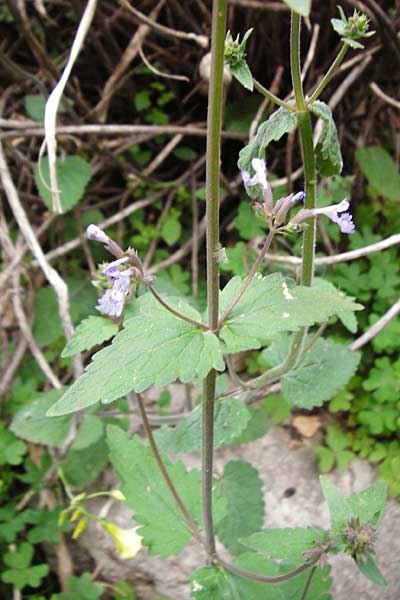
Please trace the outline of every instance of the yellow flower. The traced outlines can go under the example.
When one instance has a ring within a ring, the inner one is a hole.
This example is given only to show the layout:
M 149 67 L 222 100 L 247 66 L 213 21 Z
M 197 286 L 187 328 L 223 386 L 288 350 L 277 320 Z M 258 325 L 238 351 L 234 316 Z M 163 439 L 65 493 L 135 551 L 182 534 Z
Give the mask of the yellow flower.
M 103 528 L 107 531 L 112 538 L 115 544 L 116 550 L 122 559 L 129 559 L 134 557 L 140 550 L 142 545 L 141 544 L 142 537 L 135 532 L 137 528 L 125 529 L 121 528 L 110 522 L 103 520 L 101 524 Z

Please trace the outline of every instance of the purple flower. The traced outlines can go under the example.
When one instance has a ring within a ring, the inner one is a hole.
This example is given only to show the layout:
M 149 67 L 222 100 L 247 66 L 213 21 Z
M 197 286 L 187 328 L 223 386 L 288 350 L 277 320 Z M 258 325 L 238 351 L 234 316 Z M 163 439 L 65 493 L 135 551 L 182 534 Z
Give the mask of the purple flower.
M 270 187 L 267 180 L 267 171 L 265 161 L 257 158 L 253 158 L 251 162 L 253 168 L 256 174 L 252 177 L 248 171 L 241 171 L 242 179 L 245 185 L 248 186 L 261 185 L 264 191 Z
M 130 281 L 131 269 L 127 269 L 126 271 L 119 272 L 115 278 L 111 289 L 106 290 L 103 296 L 98 300 L 99 310 L 104 314 L 113 317 L 119 317 L 122 313 L 126 300 L 130 290 Z
M 338 224 L 342 233 L 350 234 L 355 232 L 355 227 L 351 213 L 345 212 L 349 207 L 349 203 L 347 199 L 344 199 L 338 204 L 331 205 L 323 208 L 315 209 L 311 212 L 314 216 L 319 215 L 324 215 L 326 216 L 335 223 Z
M 86 233 L 89 240 L 94 240 L 107 245 L 110 239 L 100 228 L 93 224 L 92 224 L 87 227 Z
M 125 263 L 129 261 L 129 257 L 125 256 L 112 262 L 108 264 L 104 270 L 103 269 L 102 274 L 110 278 L 114 279 L 120 276 L 121 274 L 119 267 L 120 265 Z

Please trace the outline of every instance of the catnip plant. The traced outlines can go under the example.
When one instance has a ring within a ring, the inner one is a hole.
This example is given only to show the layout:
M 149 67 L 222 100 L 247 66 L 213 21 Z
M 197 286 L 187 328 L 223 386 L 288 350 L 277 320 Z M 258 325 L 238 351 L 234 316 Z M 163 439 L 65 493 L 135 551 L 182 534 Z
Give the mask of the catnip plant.
M 329 557 L 340 552 L 349 554 L 363 573 L 378 585 L 386 583 L 374 560 L 374 540 L 385 502 L 386 488 L 381 481 L 345 499 L 329 480 L 321 478 L 321 486 L 332 516 L 329 531 L 311 525 L 307 528 L 262 529 L 262 512 L 255 527 L 246 523 L 240 536 L 241 523 L 233 531 L 221 526 L 236 498 L 225 498 L 224 476 L 216 481 L 213 471 L 214 448 L 234 441 L 245 431 L 251 415 L 251 405 L 269 384 L 279 382 L 286 399 L 294 406 L 310 409 L 320 405 L 346 384 L 357 367 L 359 356 L 349 348 L 322 337 L 327 321 L 335 316 L 345 321 L 363 307 L 314 274 L 316 219 L 325 217 L 336 223 L 343 235 L 351 235 L 355 229 L 348 199 L 327 207 L 317 207 L 317 178 L 341 173 L 342 161 L 335 124 L 329 106 L 319 99 L 350 48 L 363 48 L 360 40 L 373 34 L 368 28 L 368 19 L 356 11 L 348 18 L 340 8 L 340 19 L 332 19 L 332 26 L 342 39 L 341 51 L 315 89 L 305 93 L 301 77 L 300 46 L 301 19 L 310 13 L 311 0 L 284 0 L 291 8 L 290 54 L 293 97 L 282 101 L 253 78 L 245 59 L 249 30 L 241 40 L 226 32 L 226 0 L 213 0 L 211 67 L 208 114 L 206 182 L 207 244 L 207 310 L 204 316 L 186 300 L 157 292 L 155 278 L 149 275 L 134 248 L 123 249 L 95 224 L 87 228 L 88 239 L 103 244 L 113 260 L 100 266 L 95 284 L 103 292 L 97 304 L 102 317 L 91 317 L 80 325 L 64 351 L 64 357 L 114 336 L 112 343 L 96 353 L 82 375 L 47 412 L 49 417 L 64 415 L 102 403 L 107 404 L 133 394 L 142 420 L 147 442 L 115 425 L 108 425 L 109 456 L 121 483 L 120 491 L 112 493 L 130 507 L 139 526 L 134 532 L 136 548 L 138 535 L 150 553 L 165 557 L 179 553 L 193 537 L 206 554 L 208 563 L 192 573 L 192 597 L 199 600 L 291 598 L 297 600 L 330 598 Z M 223 76 L 224 62 L 245 89 L 258 91 L 278 107 L 239 153 L 238 165 L 249 200 L 267 230 L 263 246 L 246 277 L 234 276 L 221 291 L 219 283 L 220 260 L 223 253 L 219 238 L 219 172 L 223 102 Z M 152 385 L 163 387 L 177 380 L 183 383 L 202 381 L 201 403 L 175 427 L 164 427 L 154 433 L 150 425 L 142 393 Z M 304 189 L 274 201 L 267 171 L 269 145 L 298 128 L 304 173 Z M 259 271 L 274 238 L 281 236 L 302 236 L 302 264 L 299 284 L 277 272 L 263 277 Z M 235 371 L 232 356 L 242 351 L 266 348 L 272 366 L 259 376 L 244 382 Z M 181 462 L 172 462 L 168 454 L 201 449 L 201 471 L 187 469 Z M 227 369 L 237 390 L 224 396 L 217 391 L 217 375 Z M 254 482 L 258 477 L 251 465 L 232 465 L 232 478 L 245 474 Z M 234 557 L 229 562 L 216 549 L 216 535 Z M 320 139 L 314 144 L 312 118 L 322 120 Z M 71 499 L 73 510 L 85 504 L 85 493 Z M 318 368 L 305 377 L 305 370 L 314 364 Z M 314 334 L 308 328 L 319 325 Z

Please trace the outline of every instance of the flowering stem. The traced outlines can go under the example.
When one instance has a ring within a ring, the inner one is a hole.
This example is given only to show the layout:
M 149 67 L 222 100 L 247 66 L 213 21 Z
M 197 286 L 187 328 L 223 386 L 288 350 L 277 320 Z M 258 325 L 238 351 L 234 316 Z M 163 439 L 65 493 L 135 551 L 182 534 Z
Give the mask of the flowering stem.
M 216 330 L 218 326 L 219 276 L 218 252 L 219 244 L 219 180 L 221 137 L 223 102 L 223 83 L 224 51 L 227 7 L 227 0 L 213 0 L 211 48 L 211 71 L 208 101 L 207 136 L 206 181 L 206 218 L 207 226 L 206 235 L 207 257 L 207 287 L 208 325 L 211 330 Z M 210 558 L 215 554 L 215 543 L 212 510 L 212 489 L 214 418 L 214 408 L 216 371 L 212 369 L 205 379 L 203 385 L 202 418 L 202 508 L 206 542 L 206 550 Z
M 259 254 L 250 271 L 244 280 L 238 292 L 231 302 L 222 315 L 219 320 L 218 328 L 220 329 L 231 312 L 245 292 L 250 283 L 260 267 L 271 245 L 274 236 L 275 230 L 270 230 L 266 239 L 264 245 Z
M 163 462 L 154 439 L 150 424 L 149 423 L 143 401 L 140 394 L 136 394 L 139 410 L 146 435 L 149 441 L 150 447 L 162 476 L 167 486 L 175 500 L 182 514 L 189 529 L 194 537 L 199 543 L 203 544 L 200 532 L 198 529 L 196 524 L 187 510 L 174 485 Z
M 323 78 L 319 83 L 309 99 L 307 101 L 307 106 L 309 106 L 319 97 L 326 87 L 330 81 L 345 57 L 349 48 L 349 45 L 345 43 L 342 47 L 336 58 Z
M 225 561 L 217 555 L 216 560 L 222 567 L 235 574 L 246 578 L 265 583 L 281 583 L 289 580 L 308 570 L 313 565 L 308 562 L 304 563 L 295 569 L 287 573 L 276 576 L 269 576 L 243 569 Z
M 277 105 L 286 109 L 292 112 L 296 110 L 295 106 L 286 102 L 282 100 L 265 87 L 253 77 L 253 84 L 255 89 L 262 95 L 270 100 Z
M 311 569 L 308 575 L 308 577 L 301 598 L 301 600 L 306 600 L 307 594 L 310 588 L 314 574 L 315 574 L 318 565 L 314 565 Z
M 205 331 L 210 331 L 208 326 L 185 315 L 176 310 L 165 301 L 156 291 L 152 286 L 148 286 L 148 288 L 152 294 L 161 305 L 174 315 L 179 318 L 195 326 L 200 328 Z

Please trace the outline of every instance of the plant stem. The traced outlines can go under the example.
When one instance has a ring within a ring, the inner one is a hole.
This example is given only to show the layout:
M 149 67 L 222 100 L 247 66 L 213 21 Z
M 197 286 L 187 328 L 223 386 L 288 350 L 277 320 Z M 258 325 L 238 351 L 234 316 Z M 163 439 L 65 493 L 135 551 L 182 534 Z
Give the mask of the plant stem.
M 266 254 L 270 247 L 274 236 L 275 230 L 270 230 L 266 239 L 264 245 L 259 254 L 250 271 L 244 280 L 238 292 L 231 302 L 222 315 L 219 320 L 218 328 L 220 329 L 231 312 L 245 292 L 262 263 Z
M 247 570 L 228 563 L 218 556 L 216 556 L 216 561 L 224 568 L 236 575 L 257 581 L 267 583 L 281 583 L 289 580 L 308 570 L 311 566 L 310 562 L 306 562 L 290 572 L 276 576 L 269 576 Z
M 300 50 L 300 40 L 301 18 L 299 14 L 293 11 L 291 12 L 291 37 L 290 58 L 292 81 L 293 88 L 297 107 L 297 111 L 302 111 L 306 110 L 306 107 L 301 77 Z
M 277 105 L 286 109 L 294 113 L 296 109 L 294 105 L 288 103 L 282 100 L 265 87 L 253 77 L 253 84 L 255 89 L 262 95 L 270 100 Z
M 317 567 L 317 565 L 314 565 L 310 571 L 307 579 L 303 593 L 301 597 L 301 600 L 306 600 L 306 597 L 311 585 L 312 579 L 316 571 Z
M 170 477 L 158 450 L 154 438 L 147 416 L 143 401 L 140 394 L 136 394 L 139 409 L 144 429 L 150 445 L 151 450 L 156 461 L 162 476 L 167 486 L 175 500 L 182 514 L 189 529 L 194 537 L 199 543 L 203 544 L 200 532 L 196 524 L 187 510 L 174 485 Z
M 216 330 L 218 326 L 219 276 L 218 251 L 219 247 L 219 180 L 222 118 L 223 106 L 223 83 L 224 51 L 227 5 L 227 0 L 213 0 L 212 19 L 211 54 L 211 71 L 208 101 L 207 136 L 206 181 L 206 213 L 207 229 L 206 234 L 207 256 L 207 285 L 208 325 L 211 330 Z M 206 550 L 209 557 L 215 555 L 215 543 L 212 510 L 212 492 L 214 409 L 216 372 L 212 370 L 204 380 L 203 389 L 202 418 L 202 508 L 206 542 Z
M 319 83 L 309 99 L 307 101 L 307 106 L 309 106 L 319 97 L 326 87 L 330 81 L 345 57 L 349 48 L 348 44 L 344 44 L 341 49 L 336 58 L 325 75 Z
M 148 288 L 152 294 L 161 305 L 174 315 L 179 318 L 195 326 L 200 328 L 205 331 L 209 331 L 209 327 L 203 323 L 202 323 L 191 318 L 176 310 L 165 301 L 156 291 L 152 286 L 148 286 Z

